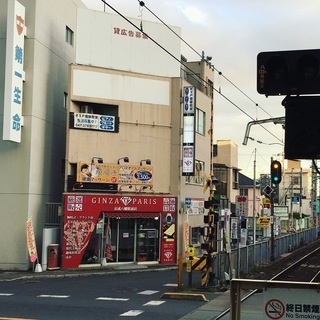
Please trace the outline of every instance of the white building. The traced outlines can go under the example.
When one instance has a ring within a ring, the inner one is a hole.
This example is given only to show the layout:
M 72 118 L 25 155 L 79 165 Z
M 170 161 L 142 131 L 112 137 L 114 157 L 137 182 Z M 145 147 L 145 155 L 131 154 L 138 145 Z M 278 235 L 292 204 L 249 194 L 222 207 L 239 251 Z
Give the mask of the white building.
M 187 63 L 184 71 L 180 70 L 180 40 L 160 24 L 143 22 L 143 29 L 147 37 L 133 26 L 141 23 L 136 19 L 124 19 L 114 15 L 87 10 L 79 0 L 37 0 L 33 1 L 22 0 L 18 1 L 25 9 L 23 28 L 27 30 L 24 39 L 23 55 L 20 59 L 25 74 L 21 92 L 21 141 L 15 141 L 6 133 L 0 141 L 1 161 L 5 181 L 0 188 L 2 231 L 0 238 L 0 269 L 25 270 L 30 267 L 26 233 L 26 222 L 32 218 L 39 260 L 48 247 L 42 247 L 43 229 L 49 221 L 47 216 L 48 208 L 54 209 L 55 218 L 64 213 L 64 228 L 72 222 L 70 217 L 72 208 L 83 208 L 87 198 L 91 204 L 109 200 L 145 204 L 150 201 L 154 208 L 125 205 L 126 209 L 141 211 L 141 216 L 123 216 L 128 210 L 105 206 L 95 208 L 100 212 L 93 218 L 87 214 L 85 220 L 91 231 L 69 239 L 65 231 L 60 244 L 64 261 L 68 261 L 76 248 L 68 245 L 69 240 L 76 241 L 85 238 L 80 251 L 89 248 L 90 237 L 97 234 L 100 213 L 112 223 L 117 223 L 120 233 L 113 232 L 115 244 L 111 248 L 119 262 L 120 255 L 128 262 L 139 262 L 139 245 L 142 232 L 138 232 L 140 219 L 160 219 L 157 229 L 159 239 L 158 248 L 152 259 L 166 263 L 175 263 L 177 254 L 184 253 L 187 243 L 199 244 L 198 228 L 203 225 L 203 203 L 207 196 L 204 192 L 204 173 L 210 174 L 210 137 L 207 133 L 210 128 L 213 109 L 213 72 L 210 65 L 205 61 Z M 145 190 L 139 181 L 133 188 L 118 184 L 115 190 L 93 191 L 94 200 L 86 193 L 87 197 L 78 190 L 74 193 L 69 188 L 77 177 L 78 163 L 104 160 L 104 164 L 112 164 L 122 172 L 116 161 L 124 157 L 130 157 L 129 168 L 141 168 L 140 160 L 152 159 L 152 188 Z M 0 16 L 0 101 L 5 101 L 1 110 L 1 129 L 3 124 L 8 128 L 6 115 L 8 111 L 7 88 L 14 89 L 12 82 L 8 88 L 5 66 L 14 66 L 14 57 L 7 59 L 9 48 L 13 52 L 14 45 L 6 31 L 7 22 L 16 27 L 15 13 L 7 13 L 9 4 L 20 5 L 15 0 L 0 0 L 1 11 Z M 83 113 L 88 114 L 111 115 L 120 128 L 113 133 L 70 126 L 70 121 Z M 183 98 L 186 87 L 195 87 L 193 142 L 186 141 L 187 132 Z M 153 42 L 152 38 L 165 47 L 176 59 L 169 56 Z M 183 152 L 183 145 L 186 151 L 191 145 L 194 151 L 189 159 Z M 129 229 L 125 230 L 115 219 L 125 219 Z M 194 80 L 193 72 L 201 75 L 202 81 Z M 63 198 L 65 202 L 64 210 L 58 205 Z M 79 264 L 83 258 L 79 256 L 74 263 Z M 176 226 L 168 231 L 160 228 L 169 228 L 172 224 Z M 9 112 L 14 109 L 9 103 Z M 20 29 L 22 22 L 20 18 L 18 22 Z M 181 29 L 173 27 L 179 34 Z M 131 231 L 135 234 L 130 241 Z M 169 244 L 174 237 L 173 246 Z

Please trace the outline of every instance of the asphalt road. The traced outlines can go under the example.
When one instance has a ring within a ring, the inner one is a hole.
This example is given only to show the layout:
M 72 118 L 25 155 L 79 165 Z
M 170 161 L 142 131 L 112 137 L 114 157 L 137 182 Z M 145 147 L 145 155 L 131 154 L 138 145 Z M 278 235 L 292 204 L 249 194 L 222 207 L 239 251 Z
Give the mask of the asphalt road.
M 86 319 L 115 319 L 128 317 L 132 318 L 154 320 L 160 319 L 172 320 L 177 319 L 206 303 L 202 301 L 161 299 L 161 295 L 165 292 L 174 291 L 177 283 L 177 270 L 163 270 L 161 271 L 146 271 L 112 275 L 100 275 L 72 278 L 51 278 L 36 280 L 22 280 L 2 282 L 0 288 L 0 318 L 38 319 L 45 320 L 57 319 L 61 320 Z M 188 283 L 187 279 L 184 279 L 184 284 Z

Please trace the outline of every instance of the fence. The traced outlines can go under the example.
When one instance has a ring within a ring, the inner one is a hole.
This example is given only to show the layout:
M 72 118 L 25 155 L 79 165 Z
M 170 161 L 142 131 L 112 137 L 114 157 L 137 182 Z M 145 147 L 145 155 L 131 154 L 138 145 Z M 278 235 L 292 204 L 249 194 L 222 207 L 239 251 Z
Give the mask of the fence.
M 215 260 L 215 267 L 217 279 L 224 279 L 224 273 L 226 272 L 232 277 L 235 275 L 230 275 L 230 272 L 237 274 L 246 274 L 255 269 L 270 262 L 271 250 L 271 240 L 269 239 L 264 241 L 260 241 L 250 245 L 234 249 L 228 254 L 225 252 L 220 252 Z M 302 245 L 309 244 L 315 241 L 319 238 L 319 228 L 310 228 L 312 229 L 303 230 L 299 232 L 288 234 L 274 239 L 274 258 L 276 259 L 284 254 L 292 251 Z M 240 252 L 240 260 L 238 260 L 238 255 Z

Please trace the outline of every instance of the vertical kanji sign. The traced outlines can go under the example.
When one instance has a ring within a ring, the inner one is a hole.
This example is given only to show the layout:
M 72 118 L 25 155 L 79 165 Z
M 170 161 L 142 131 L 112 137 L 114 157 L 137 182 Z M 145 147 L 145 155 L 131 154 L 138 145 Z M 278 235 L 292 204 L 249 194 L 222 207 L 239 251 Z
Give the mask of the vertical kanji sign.
M 6 57 L 5 80 L 4 103 L 3 130 L 3 140 L 8 140 L 19 143 L 21 142 L 22 112 L 22 106 L 24 71 L 23 72 L 24 58 L 24 36 L 26 35 L 25 16 L 25 7 L 21 5 L 17 0 L 8 1 L 6 47 Z

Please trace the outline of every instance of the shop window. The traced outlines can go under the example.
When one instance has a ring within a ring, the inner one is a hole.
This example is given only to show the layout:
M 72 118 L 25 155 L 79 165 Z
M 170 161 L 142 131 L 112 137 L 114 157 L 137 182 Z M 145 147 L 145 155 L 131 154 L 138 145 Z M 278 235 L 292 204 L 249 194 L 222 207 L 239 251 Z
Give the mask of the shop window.
M 191 229 L 191 244 L 193 245 L 202 243 L 201 242 L 201 233 L 200 235 L 201 228 L 199 227 L 195 227 Z

